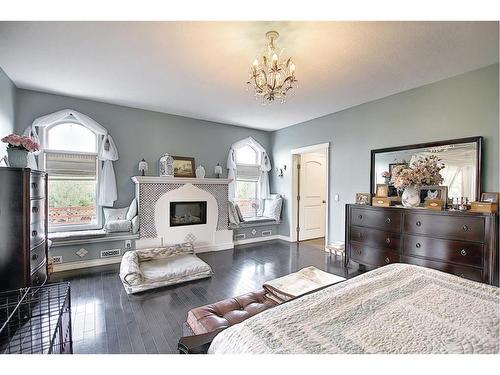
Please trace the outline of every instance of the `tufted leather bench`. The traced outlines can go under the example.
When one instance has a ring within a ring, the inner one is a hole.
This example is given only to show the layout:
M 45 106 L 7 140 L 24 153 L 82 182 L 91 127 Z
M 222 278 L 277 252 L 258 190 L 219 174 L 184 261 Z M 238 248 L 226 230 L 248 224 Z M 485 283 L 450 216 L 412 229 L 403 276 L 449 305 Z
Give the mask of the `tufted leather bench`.
M 219 329 L 228 327 L 241 322 L 261 312 L 277 305 L 274 301 L 269 300 L 264 297 L 266 293 L 264 289 L 255 292 L 251 292 L 237 297 L 227 299 L 211 304 L 195 308 L 188 312 L 187 323 L 195 335 L 205 334 Z

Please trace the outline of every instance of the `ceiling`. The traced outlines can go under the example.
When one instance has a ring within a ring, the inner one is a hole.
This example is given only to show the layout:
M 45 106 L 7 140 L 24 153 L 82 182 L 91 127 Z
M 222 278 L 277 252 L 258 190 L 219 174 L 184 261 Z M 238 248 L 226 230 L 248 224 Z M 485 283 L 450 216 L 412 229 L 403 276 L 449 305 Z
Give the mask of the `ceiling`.
M 494 22 L 0 22 L 0 66 L 19 88 L 30 89 L 225 123 L 268 130 L 276 130 L 363 103 L 498 62 L 498 23 Z M 265 47 L 264 33 L 276 29 L 281 35 L 277 43 L 286 49 L 284 55 L 293 57 L 299 86 L 287 103 L 261 106 L 246 89 L 249 68 L 253 60 Z

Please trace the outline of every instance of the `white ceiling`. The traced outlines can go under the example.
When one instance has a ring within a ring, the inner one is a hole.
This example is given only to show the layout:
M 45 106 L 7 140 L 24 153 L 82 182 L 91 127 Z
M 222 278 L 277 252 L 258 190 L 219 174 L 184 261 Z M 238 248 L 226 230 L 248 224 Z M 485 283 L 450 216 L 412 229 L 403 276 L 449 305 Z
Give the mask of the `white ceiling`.
M 110 103 L 267 130 L 275 130 L 341 110 L 356 105 L 498 62 L 498 24 L 494 22 L 0 22 L 0 66 L 18 87 L 90 99 Z M 287 103 L 261 106 L 246 89 L 248 70 L 252 61 L 265 47 L 265 32 L 272 29 L 281 33 L 279 43 L 294 60 L 299 87 Z

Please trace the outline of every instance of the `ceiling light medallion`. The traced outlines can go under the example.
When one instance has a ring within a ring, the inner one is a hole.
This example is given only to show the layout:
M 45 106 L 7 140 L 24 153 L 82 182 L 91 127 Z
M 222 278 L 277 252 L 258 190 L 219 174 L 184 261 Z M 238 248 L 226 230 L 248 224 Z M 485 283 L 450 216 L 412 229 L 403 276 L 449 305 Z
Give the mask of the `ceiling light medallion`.
M 290 90 L 297 87 L 295 75 L 295 66 L 291 59 L 280 59 L 284 49 L 277 48 L 276 42 L 280 34 L 275 31 L 270 31 L 265 34 L 268 41 L 267 47 L 260 59 L 256 57 L 250 70 L 250 76 L 247 84 L 254 87 L 256 98 L 260 97 L 262 100 L 262 104 L 271 104 L 276 100 L 280 100 L 281 103 L 284 103 Z

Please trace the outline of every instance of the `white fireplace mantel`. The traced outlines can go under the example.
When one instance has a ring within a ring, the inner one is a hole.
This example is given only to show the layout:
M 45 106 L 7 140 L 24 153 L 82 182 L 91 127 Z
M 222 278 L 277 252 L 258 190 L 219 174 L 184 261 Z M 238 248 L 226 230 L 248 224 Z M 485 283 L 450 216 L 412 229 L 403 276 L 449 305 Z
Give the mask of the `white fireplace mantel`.
M 143 176 L 134 176 L 130 179 L 136 184 L 173 184 L 188 184 L 186 183 L 195 184 L 215 184 L 226 185 L 230 183 L 233 179 L 211 178 L 194 178 L 172 177 Z

